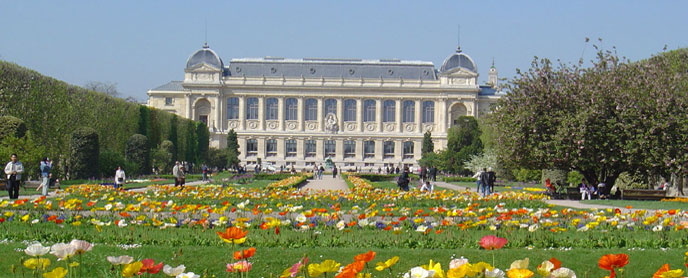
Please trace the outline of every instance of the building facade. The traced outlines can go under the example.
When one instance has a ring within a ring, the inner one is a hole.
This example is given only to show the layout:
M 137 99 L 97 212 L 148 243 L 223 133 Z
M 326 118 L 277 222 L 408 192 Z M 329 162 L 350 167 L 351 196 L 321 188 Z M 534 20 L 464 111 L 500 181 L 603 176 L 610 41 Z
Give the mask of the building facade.
M 437 150 L 446 147 L 448 130 L 460 116 L 479 116 L 489 112 L 491 107 L 502 95 L 497 88 L 497 71 L 493 64 L 488 73 L 488 85 L 478 85 L 478 70 L 474 61 L 459 48 L 446 59 L 438 71 L 431 62 L 390 59 L 371 60 L 355 59 L 322 59 L 318 58 L 288 59 L 274 57 L 231 59 L 227 66 L 209 46 L 205 45 L 187 60 L 183 81 L 173 81 L 148 91 L 148 105 L 177 115 L 206 123 L 211 132 L 211 147 L 226 147 L 226 134 L 233 129 L 238 135 L 242 163 L 250 166 L 260 160 L 278 165 L 294 166 L 298 169 L 324 163 L 328 158 L 344 169 L 358 168 L 365 171 L 389 166 L 416 165 L 421 156 L 421 146 L 424 133 L 430 131 Z

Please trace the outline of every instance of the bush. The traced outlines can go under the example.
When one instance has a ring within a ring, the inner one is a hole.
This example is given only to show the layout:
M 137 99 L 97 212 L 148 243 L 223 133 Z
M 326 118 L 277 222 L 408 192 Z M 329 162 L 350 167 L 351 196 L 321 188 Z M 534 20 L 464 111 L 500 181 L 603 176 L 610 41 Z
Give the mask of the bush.
M 12 136 L 16 138 L 20 138 L 24 137 L 27 131 L 27 128 L 24 122 L 20 119 L 16 117 L 10 116 L 0 116 L 0 140 L 8 136 Z
M 568 173 L 567 180 L 568 184 L 570 185 L 577 186 L 581 183 L 584 178 L 584 177 L 580 172 L 576 171 L 571 171 Z
M 132 166 L 136 169 L 129 169 L 130 175 L 139 175 L 149 173 L 150 169 L 150 150 L 148 147 L 148 140 L 146 136 L 139 134 L 133 134 L 127 141 L 125 152 L 125 157 L 128 162 L 132 163 Z
M 562 186 L 567 186 L 568 183 L 567 178 L 568 180 L 569 171 L 567 170 L 555 169 L 544 169 L 543 171 L 542 169 L 541 179 L 541 183 L 546 185 L 546 181 L 549 177 L 551 184 Z
M 282 173 L 274 174 L 262 173 L 258 173 L 260 174 L 256 174 L 254 177 L 255 180 L 282 180 L 290 177 L 295 175 L 293 175 L 289 173 Z
M 98 165 L 99 161 L 99 136 L 93 128 L 83 127 L 74 131 L 71 138 L 70 145 L 69 168 L 70 178 L 79 179 L 88 179 L 98 176 L 99 169 Z
M 125 158 L 121 153 L 109 150 L 103 150 L 99 156 L 99 168 L 100 176 L 105 177 L 113 177 L 118 166 L 126 167 L 126 163 Z
M 537 181 L 541 178 L 542 174 L 541 170 L 533 170 L 521 168 L 521 169 L 516 170 L 512 171 L 516 181 L 522 182 L 526 182 Z
M 17 138 L 13 136 L 8 136 L 0 141 L 0 164 L 3 168 L 10 159 L 11 154 L 17 154 L 24 167 L 24 173 L 21 178 L 25 180 L 30 177 L 37 177 L 39 174 L 39 162 L 46 154 L 45 147 L 35 142 L 30 131 L 25 136 L 21 138 Z

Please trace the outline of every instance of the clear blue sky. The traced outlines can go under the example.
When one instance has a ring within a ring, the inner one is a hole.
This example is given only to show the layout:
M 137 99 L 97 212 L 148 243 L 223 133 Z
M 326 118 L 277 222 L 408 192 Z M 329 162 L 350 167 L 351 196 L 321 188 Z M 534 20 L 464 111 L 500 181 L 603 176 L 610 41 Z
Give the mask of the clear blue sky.
M 665 44 L 670 49 L 688 47 L 688 1 L 328 1 L 20 1 L 0 0 L 0 59 L 10 61 L 76 85 L 82 85 L 89 81 L 114 82 L 123 95 L 145 100 L 147 90 L 172 80 L 182 80 L 186 59 L 203 44 L 206 20 L 209 44 L 226 62 L 233 58 L 275 56 L 293 58 L 313 57 L 362 58 L 391 58 L 432 61 L 438 69 L 443 60 L 455 50 L 457 43 L 457 25 L 461 24 L 461 46 L 478 64 L 481 84 L 485 81 L 493 56 L 501 77 L 514 77 L 517 68 L 527 69 L 535 55 L 575 63 L 583 54 L 586 61 L 595 57 L 592 45 L 585 47 L 584 38 L 591 37 L 591 43 L 603 38 L 602 47 L 617 47 L 619 55 L 635 60 L 642 59 L 662 51 Z

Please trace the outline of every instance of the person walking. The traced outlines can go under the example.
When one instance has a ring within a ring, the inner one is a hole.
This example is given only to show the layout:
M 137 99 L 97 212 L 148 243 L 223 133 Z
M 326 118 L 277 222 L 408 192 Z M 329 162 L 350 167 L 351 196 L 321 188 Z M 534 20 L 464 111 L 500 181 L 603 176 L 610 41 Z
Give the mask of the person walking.
M 52 166 L 52 164 L 49 158 L 45 157 L 40 163 L 39 167 L 41 172 L 42 181 L 38 188 L 35 190 L 38 191 L 42 189 L 42 194 L 43 196 L 47 196 L 50 185 L 50 173 Z
M 322 164 L 320 164 L 318 171 L 318 178 L 321 179 L 322 179 L 322 176 L 325 169 L 324 168 Z
M 21 176 L 24 171 L 24 168 L 22 164 L 18 159 L 17 154 L 11 154 L 11 161 L 7 163 L 7 164 L 4 170 L 7 177 L 7 187 L 10 199 L 18 199 L 19 193 L 19 184 L 21 180 Z
M 333 165 L 332 174 L 334 179 L 335 177 L 336 179 L 338 170 L 336 166 L 336 165 Z
M 478 193 L 480 193 L 481 183 L 481 181 L 482 173 L 487 171 L 486 170 L 484 167 L 482 170 L 479 170 L 471 177 L 476 178 L 476 186 L 477 184 L 476 191 Z
M 202 168 L 202 178 L 203 182 L 207 182 L 208 180 L 208 167 L 205 165 L 203 165 Z
M 180 173 L 180 168 L 181 166 L 179 161 L 177 161 L 176 160 L 175 165 L 172 170 L 172 173 L 174 177 L 175 181 L 175 187 L 180 185 L 180 179 L 179 181 Z
M 494 192 L 494 186 L 496 182 L 496 174 L 491 167 L 488 167 L 488 178 L 489 192 L 492 193 Z
M 123 187 L 126 181 L 126 176 L 124 170 L 120 167 L 122 166 L 118 166 L 115 175 L 115 189 L 123 189 Z

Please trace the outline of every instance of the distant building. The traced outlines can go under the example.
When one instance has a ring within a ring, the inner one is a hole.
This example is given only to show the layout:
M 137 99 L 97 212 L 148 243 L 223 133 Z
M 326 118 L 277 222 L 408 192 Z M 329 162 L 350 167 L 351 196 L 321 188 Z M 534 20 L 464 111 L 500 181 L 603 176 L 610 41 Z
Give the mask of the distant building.
M 238 134 L 242 162 L 250 165 L 259 159 L 279 165 L 294 165 L 299 168 L 320 164 L 328 158 L 344 169 L 357 167 L 364 170 L 386 166 L 415 165 L 420 158 L 423 134 L 430 130 L 437 150 L 446 147 L 448 130 L 459 116 L 467 115 L 476 117 L 489 112 L 491 106 L 503 95 L 497 90 L 498 75 L 494 65 L 489 69 L 488 85 L 478 85 L 478 68 L 474 61 L 459 48 L 447 58 L 438 71 L 432 62 L 391 59 L 370 60 L 358 59 L 332 59 L 314 58 L 290 59 L 273 57 L 232 59 L 226 65 L 213 50 L 205 45 L 187 60 L 183 81 L 172 81 L 148 91 L 148 105 L 206 123 L 211 131 L 211 147 L 226 147 L 226 133 L 233 128 Z

